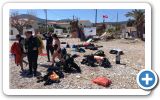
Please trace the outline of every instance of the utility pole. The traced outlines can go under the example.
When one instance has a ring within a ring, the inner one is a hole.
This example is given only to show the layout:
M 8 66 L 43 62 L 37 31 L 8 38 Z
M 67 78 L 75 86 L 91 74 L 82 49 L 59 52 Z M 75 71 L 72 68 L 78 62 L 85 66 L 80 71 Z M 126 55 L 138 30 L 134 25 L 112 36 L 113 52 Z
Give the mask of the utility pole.
M 117 14 L 117 18 L 116 22 L 118 23 L 118 11 Z
M 117 11 L 117 15 L 116 24 L 116 29 L 118 29 L 118 13 Z
M 95 27 L 97 24 L 97 8 L 95 11 Z
M 48 30 L 47 27 L 47 9 L 45 9 L 44 12 L 45 12 L 46 22 L 46 34 Z

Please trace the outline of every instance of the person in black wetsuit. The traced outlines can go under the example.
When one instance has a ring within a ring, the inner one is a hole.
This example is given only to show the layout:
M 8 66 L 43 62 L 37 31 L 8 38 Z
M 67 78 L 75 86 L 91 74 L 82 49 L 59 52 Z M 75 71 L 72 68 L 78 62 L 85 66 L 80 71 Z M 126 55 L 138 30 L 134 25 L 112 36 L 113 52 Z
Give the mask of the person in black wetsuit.
M 50 52 L 52 56 L 54 51 L 52 44 L 53 42 L 52 32 L 50 32 L 46 35 L 47 34 L 43 34 L 44 38 L 45 36 L 46 42 L 46 48 L 48 60 L 49 63 L 50 61 Z
M 25 33 L 26 35 L 27 40 L 26 38 L 26 45 L 25 43 L 27 54 L 27 56 L 29 64 L 29 73 L 26 75 L 32 75 L 37 76 L 37 67 L 38 53 L 38 42 L 36 38 L 37 37 L 33 37 L 32 32 L 33 31 L 28 31 Z

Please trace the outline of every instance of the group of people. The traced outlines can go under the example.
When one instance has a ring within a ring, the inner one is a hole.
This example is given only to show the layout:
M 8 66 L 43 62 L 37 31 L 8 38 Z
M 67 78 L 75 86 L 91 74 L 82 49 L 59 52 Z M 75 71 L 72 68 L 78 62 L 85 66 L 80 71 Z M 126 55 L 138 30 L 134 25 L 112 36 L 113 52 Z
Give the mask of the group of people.
M 29 73 L 26 75 L 32 75 L 37 76 L 37 65 L 38 55 L 42 53 L 43 50 L 41 50 L 45 48 L 44 47 L 42 39 L 38 34 L 40 33 L 36 31 L 34 35 L 32 31 L 29 31 L 25 32 L 25 34 L 26 38 L 21 37 L 21 35 L 16 35 L 16 40 L 17 38 L 20 48 L 20 52 L 22 53 L 20 57 L 19 56 L 20 61 L 19 59 L 19 64 L 17 64 L 21 66 L 21 70 L 23 71 L 24 70 L 23 67 L 23 62 L 25 62 L 27 66 L 28 64 L 29 66 Z M 46 40 L 46 48 L 48 60 L 49 63 L 50 61 L 50 53 L 52 56 L 52 65 L 54 65 L 55 61 L 56 56 L 57 57 L 61 60 L 61 54 L 60 41 L 56 34 L 53 34 L 52 36 L 52 32 L 48 32 L 47 34 L 43 34 L 43 35 Z M 26 55 L 27 56 L 28 62 L 28 63 L 23 60 L 23 59 Z

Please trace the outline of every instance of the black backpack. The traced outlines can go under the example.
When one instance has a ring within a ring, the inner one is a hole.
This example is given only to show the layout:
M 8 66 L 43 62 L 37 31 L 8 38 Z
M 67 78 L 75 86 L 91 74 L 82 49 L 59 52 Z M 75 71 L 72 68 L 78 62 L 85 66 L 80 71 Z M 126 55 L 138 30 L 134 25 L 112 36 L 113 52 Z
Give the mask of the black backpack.
M 70 54 L 65 54 L 64 56 L 63 54 L 63 59 L 66 61 L 60 64 L 62 64 L 62 68 L 64 71 L 65 72 L 69 73 L 76 72 L 81 73 L 81 70 L 79 66 L 74 62 L 74 58 L 76 58 L 75 55 L 71 56 Z
M 104 58 L 103 62 L 101 64 L 102 67 L 106 68 L 110 68 L 111 66 L 111 65 L 110 61 L 106 58 Z

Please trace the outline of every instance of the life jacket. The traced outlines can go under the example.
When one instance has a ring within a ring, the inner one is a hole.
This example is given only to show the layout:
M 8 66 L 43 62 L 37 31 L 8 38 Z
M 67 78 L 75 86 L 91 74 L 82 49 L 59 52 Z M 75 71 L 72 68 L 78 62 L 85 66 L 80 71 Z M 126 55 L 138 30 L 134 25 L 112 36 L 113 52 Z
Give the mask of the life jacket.
M 49 77 L 52 81 L 56 81 L 59 80 L 59 76 L 54 72 L 52 72 L 52 73 Z
M 20 61 L 21 61 L 22 53 L 21 47 L 19 43 L 15 42 L 14 42 L 11 47 L 11 48 L 10 52 L 15 55 L 15 64 L 19 65 Z
M 94 79 L 93 78 L 92 82 L 99 85 L 106 87 L 107 87 L 112 83 L 111 80 L 105 77 L 98 77 Z

